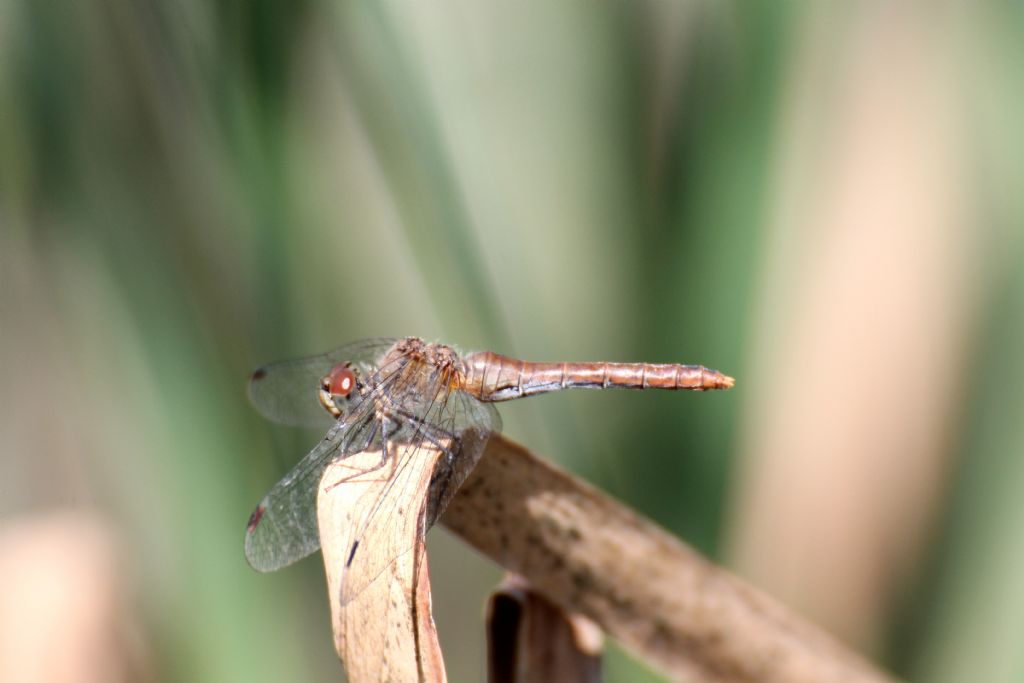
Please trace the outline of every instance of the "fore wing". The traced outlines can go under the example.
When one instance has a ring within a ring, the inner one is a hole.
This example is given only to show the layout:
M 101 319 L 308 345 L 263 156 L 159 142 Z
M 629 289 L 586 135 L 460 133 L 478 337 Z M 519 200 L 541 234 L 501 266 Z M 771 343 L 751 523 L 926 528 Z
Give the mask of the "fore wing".
M 375 364 L 394 343 L 394 338 L 371 338 L 347 344 L 324 354 L 270 364 L 255 371 L 250 379 L 249 394 L 251 402 L 263 416 L 273 421 L 293 426 L 326 427 L 335 421 L 319 402 L 318 395 L 321 380 L 332 368 L 341 363 L 350 362 L 359 367 L 366 376 L 372 374 Z
M 273 571 L 293 563 L 317 550 L 320 546 L 316 516 L 316 494 L 320 479 L 327 465 L 346 454 L 370 449 L 376 438 L 374 432 L 377 425 L 372 408 L 364 402 L 354 407 L 351 413 L 339 419 L 323 438 L 261 501 L 250 517 L 246 533 L 245 550 L 247 560 L 254 569 L 263 572 Z

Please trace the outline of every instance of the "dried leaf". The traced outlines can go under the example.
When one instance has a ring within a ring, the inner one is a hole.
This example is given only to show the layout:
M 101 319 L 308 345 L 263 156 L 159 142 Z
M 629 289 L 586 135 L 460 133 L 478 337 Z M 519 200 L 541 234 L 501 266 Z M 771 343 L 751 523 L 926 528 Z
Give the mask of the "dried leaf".
M 360 453 L 330 465 L 320 482 L 318 502 L 319 528 L 328 586 L 336 651 L 343 662 L 350 683 L 426 681 L 432 683 L 446 680 L 442 657 L 431 612 L 430 591 L 424 540 L 428 490 L 442 451 L 433 448 L 396 446 L 392 459 L 382 465 L 380 452 Z M 366 524 L 372 514 L 373 523 Z

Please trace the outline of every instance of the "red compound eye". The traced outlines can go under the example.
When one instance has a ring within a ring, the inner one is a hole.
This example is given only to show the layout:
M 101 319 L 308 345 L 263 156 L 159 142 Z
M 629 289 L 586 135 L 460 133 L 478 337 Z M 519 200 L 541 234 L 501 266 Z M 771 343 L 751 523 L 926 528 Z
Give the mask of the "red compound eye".
M 345 397 L 355 388 L 356 379 L 354 373 L 347 365 L 340 365 L 333 368 L 327 376 L 326 381 L 326 388 L 332 395 Z

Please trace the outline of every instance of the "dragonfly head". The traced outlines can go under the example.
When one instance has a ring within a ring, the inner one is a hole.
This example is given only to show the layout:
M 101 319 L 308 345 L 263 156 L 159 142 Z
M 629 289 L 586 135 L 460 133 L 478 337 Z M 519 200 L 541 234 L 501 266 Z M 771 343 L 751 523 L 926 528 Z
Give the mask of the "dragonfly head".
M 350 363 L 345 363 L 334 366 L 321 380 L 318 397 L 321 404 L 333 417 L 338 418 L 343 414 L 347 403 L 348 397 L 354 390 L 357 382 L 355 372 L 352 368 Z

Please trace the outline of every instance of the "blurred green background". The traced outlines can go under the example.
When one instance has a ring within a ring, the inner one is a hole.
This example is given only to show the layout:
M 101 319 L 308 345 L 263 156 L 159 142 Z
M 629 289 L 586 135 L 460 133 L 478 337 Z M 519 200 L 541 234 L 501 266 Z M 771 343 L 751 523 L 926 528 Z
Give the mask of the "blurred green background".
M 721 394 L 578 392 L 503 405 L 506 433 L 593 481 L 904 677 L 930 681 L 1024 681 L 1024 362 L 1024 82 L 1024 7 L 1019 3 L 443 2 L 0 1 L 0 662 L 34 636 L 64 642 L 52 660 L 85 652 L 70 680 L 264 681 L 338 680 L 319 558 L 270 576 L 250 571 L 241 552 L 245 520 L 258 499 L 318 437 L 265 424 L 245 402 L 247 373 L 267 361 L 318 352 L 362 337 L 410 335 L 537 360 L 636 360 L 701 363 L 738 377 L 737 389 Z M 439 530 L 431 535 L 435 606 L 451 681 L 483 679 L 482 602 L 500 572 Z M 75 541 L 49 543 L 48 573 L 11 569 L 38 557 L 21 545 L 47 523 Z M 606 667 L 609 681 L 659 680 L 612 646 Z M 75 587 L 54 613 L 11 596 L 51 595 L 59 586 Z M 80 553 L 102 557 L 91 573 Z M 74 648 L 78 622 L 90 636 Z

